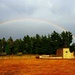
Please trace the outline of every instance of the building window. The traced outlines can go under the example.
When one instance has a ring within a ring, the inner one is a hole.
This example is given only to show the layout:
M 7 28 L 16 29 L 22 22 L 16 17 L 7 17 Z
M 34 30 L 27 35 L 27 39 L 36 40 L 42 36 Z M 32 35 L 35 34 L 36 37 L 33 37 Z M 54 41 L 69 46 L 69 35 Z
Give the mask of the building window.
M 68 53 L 68 51 L 65 52 Z

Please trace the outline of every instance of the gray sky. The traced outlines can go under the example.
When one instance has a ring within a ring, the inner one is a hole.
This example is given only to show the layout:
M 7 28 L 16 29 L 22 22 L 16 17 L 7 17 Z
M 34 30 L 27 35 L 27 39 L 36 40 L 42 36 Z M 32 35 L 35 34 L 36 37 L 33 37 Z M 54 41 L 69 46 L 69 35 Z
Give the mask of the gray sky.
M 59 32 L 60 32 L 63 30 L 59 28 L 54 26 L 47 22 L 50 22 L 56 25 L 60 26 L 60 27 L 72 32 L 74 36 L 75 34 L 75 20 L 74 22 L 75 18 L 75 0 L 0 0 L 0 38 L 5 37 L 13 36 L 15 38 L 24 36 L 26 34 L 33 35 L 37 33 L 42 34 L 48 34 L 55 30 Z M 3 22 L 7 22 L 8 20 L 8 23 L 5 23 Z M 25 20 L 28 19 L 30 20 Z M 38 21 L 35 21 L 36 20 Z M 9 22 L 10 21 L 12 22 Z

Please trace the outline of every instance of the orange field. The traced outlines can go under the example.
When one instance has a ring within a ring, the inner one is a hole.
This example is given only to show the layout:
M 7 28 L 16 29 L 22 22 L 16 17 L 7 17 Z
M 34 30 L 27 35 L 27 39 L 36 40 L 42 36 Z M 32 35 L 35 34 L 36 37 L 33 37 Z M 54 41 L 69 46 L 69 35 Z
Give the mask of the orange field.
M 66 60 L 62 59 L 53 60 L 55 59 L 51 60 L 53 59 L 42 59 L 30 58 L 26 58 L 24 59 L 0 59 L 0 75 L 75 75 L 75 61 L 74 59 L 70 60 L 72 59 L 69 60 L 67 58 Z

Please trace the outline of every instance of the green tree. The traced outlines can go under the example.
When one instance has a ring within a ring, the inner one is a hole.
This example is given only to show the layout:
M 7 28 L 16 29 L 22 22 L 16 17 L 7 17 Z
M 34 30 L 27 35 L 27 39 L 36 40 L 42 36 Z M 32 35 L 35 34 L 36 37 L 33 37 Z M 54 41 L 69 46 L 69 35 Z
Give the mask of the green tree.
M 75 43 L 73 43 L 70 47 L 70 51 L 73 52 L 74 51 L 75 53 Z
M 5 50 L 6 54 L 9 55 L 11 54 L 11 51 L 9 45 L 6 45 Z
M 36 34 L 35 40 L 34 43 L 33 47 L 34 45 L 35 54 L 42 54 L 42 50 L 41 45 L 42 47 L 41 36 L 38 34 Z
M 17 54 L 20 50 L 20 45 L 19 47 L 20 43 L 19 45 L 20 42 L 19 39 L 16 39 L 14 42 L 13 50 L 13 54 Z
M 61 33 L 61 37 L 62 41 L 60 42 L 62 42 L 62 46 L 65 47 L 70 47 L 71 42 L 72 44 L 72 38 L 73 40 L 72 35 L 72 33 L 70 32 L 65 31 L 67 32 L 62 31 L 64 32 Z
M 50 45 L 52 45 L 51 40 L 51 35 L 49 33 L 48 37 L 46 45 L 47 43 L 47 47 L 46 54 L 52 54 L 53 52 L 53 47 Z
M 0 54 L 2 54 L 2 49 L 1 42 L 1 38 L 0 40 Z
M 1 41 L 1 44 L 2 52 L 5 52 L 6 41 L 4 37 Z
M 45 35 L 46 36 L 42 36 L 42 41 L 41 48 L 42 46 L 41 50 L 42 54 L 47 54 L 49 52 L 48 49 L 48 41 L 49 43 L 47 36 Z
M 8 44 L 11 52 L 12 55 L 13 51 L 13 47 L 14 43 L 12 37 L 10 37 L 7 41 L 7 46 Z
M 52 50 L 53 48 L 53 53 L 56 53 L 56 50 L 61 47 L 61 39 L 60 35 L 56 32 L 54 31 L 51 35 L 51 46 L 53 47 Z
M 29 54 L 31 54 L 32 51 L 32 47 L 33 43 L 30 37 L 29 36 L 29 35 L 25 36 L 24 35 L 23 42 L 24 46 L 24 50 Z
M 16 46 L 13 51 L 13 54 L 17 54 L 18 52 L 18 48 Z
M 2 47 L 0 45 L 0 56 L 2 53 Z

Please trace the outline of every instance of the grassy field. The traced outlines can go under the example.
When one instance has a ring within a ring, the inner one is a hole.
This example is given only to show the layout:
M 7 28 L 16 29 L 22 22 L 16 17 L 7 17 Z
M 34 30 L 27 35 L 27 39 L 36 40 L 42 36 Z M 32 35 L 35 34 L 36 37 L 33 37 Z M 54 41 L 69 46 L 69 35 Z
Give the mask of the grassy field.
M 55 59 L 51 60 L 53 59 L 36 59 L 35 56 L 24 56 L 20 57 L 22 56 L 17 57 L 13 57 L 11 56 L 9 60 L 8 58 L 10 57 L 4 57 L 4 58 L 3 60 L 1 56 L 0 59 L 0 75 L 75 75 L 75 61 L 73 58 L 72 60 L 70 59 L 71 60 L 65 59 L 67 60 L 61 59 L 53 60 Z

